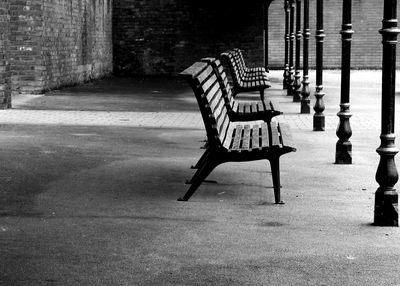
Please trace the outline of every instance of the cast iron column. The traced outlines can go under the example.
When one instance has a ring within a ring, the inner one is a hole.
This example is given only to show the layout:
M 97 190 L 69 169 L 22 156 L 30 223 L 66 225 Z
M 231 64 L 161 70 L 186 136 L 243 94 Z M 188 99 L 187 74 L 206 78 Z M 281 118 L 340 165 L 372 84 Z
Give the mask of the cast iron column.
M 288 84 L 289 72 L 289 37 L 290 39 L 289 32 L 289 5 L 288 1 L 290 0 L 286 0 L 284 1 L 285 19 L 285 61 L 283 79 L 283 89 L 287 89 Z
M 288 96 L 292 96 L 294 92 L 294 42 L 295 38 L 294 27 L 295 2 L 295 0 L 289 0 L 290 14 L 290 32 L 289 53 L 289 69 L 288 80 L 287 85 L 288 83 L 287 90 L 287 94 Z
M 302 94 L 301 103 L 301 114 L 310 114 L 310 102 L 309 97 L 310 93 L 309 86 L 308 66 L 309 62 L 309 39 L 310 35 L 309 22 L 309 0 L 304 0 L 304 13 L 303 18 L 304 16 L 303 29 L 303 76 L 302 87 L 301 96 Z
M 295 51 L 296 49 L 295 58 L 295 73 L 293 87 L 294 91 L 293 92 L 293 102 L 300 102 L 301 87 L 300 62 L 300 55 L 301 35 L 302 37 L 301 28 L 301 0 L 296 0 L 296 40 Z
M 325 108 L 323 100 L 324 93 L 323 92 L 323 44 L 325 35 L 323 28 L 323 0 L 317 0 L 316 11 L 317 15 L 316 24 L 316 58 L 316 90 L 314 94 L 316 98 L 316 102 L 314 107 L 313 126 L 313 131 L 325 131 L 325 117 L 323 113 Z
M 398 194 L 394 187 L 398 180 L 398 174 L 394 157 L 399 151 L 395 144 L 394 123 L 395 125 L 395 86 L 396 64 L 396 52 L 397 36 L 400 32 L 397 26 L 397 0 L 384 0 L 384 16 L 382 29 L 379 31 L 382 35 L 383 52 L 382 69 L 382 92 L 381 137 L 380 135 L 381 143 L 377 151 L 380 156 L 380 160 L 376 174 L 376 181 L 380 184 L 375 194 L 374 224 L 380 226 L 398 226 Z
M 264 65 L 267 72 L 269 72 L 268 64 L 269 52 L 268 50 L 269 46 L 269 33 L 268 35 L 269 29 L 269 23 L 268 25 L 269 17 L 269 9 L 270 5 L 273 0 L 266 0 L 264 4 Z
M 335 164 L 352 164 L 352 145 L 349 139 L 352 134 L 350 123 L 350 118 L 352 115 L 350 112 L 350 79 L 351 57 L 351 47 L 352 35 L 354 32 L 352 29 L 352 21 L 351 17 L 352 11 L 352 0 L 343 0 L 342 19 L 342 28 L 341 32 L 342 38 L 342 51 L 341 74 L 341 95 L 340 110 L 338 114 L 340 121 L 336 131 L 336 134 L 339 138 L 336 144 Z

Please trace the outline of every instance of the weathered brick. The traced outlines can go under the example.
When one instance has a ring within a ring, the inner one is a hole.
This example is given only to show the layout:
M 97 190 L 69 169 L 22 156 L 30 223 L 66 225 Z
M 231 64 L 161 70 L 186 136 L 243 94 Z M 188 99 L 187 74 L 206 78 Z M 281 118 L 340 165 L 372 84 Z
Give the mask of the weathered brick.
M 110 74 L 112 69 L 112 0 L 55 0 L 49 1 L 37 0 L 13 1 L 10 7 L 11 23 L 10 31 L 11 35 L 11 68 L 13 72 L 12 83 L 13 91 L 18 92 L 40 93 L 46 90 L 77 83 Z M 91 66 L 83 71 L 82 66 Z
M 262 60 L 262 54 L 258 47 L 262 45 L 262 20 L 261 1 L 256 1 L 251 5 L 245 5 L 226 0 L 216 1 L 180 1 L 176 0 L 164 1 L 151 0 L 145 1 L 119 0 L 114 3 L 114 35 L 115 39 L 114 54 L 114 70 L 119 73 L 142 74 L 176 74 L 196 60 L 206 56 L 216 56 L 221 52 L 232 47 L 240 47 L 250 52 L 252 62 Z
M 167 1 L 151 0 L 145 1 L 121 0 L 114 3 L 114 32 L 115 42 L 114 67 L 116 72 L 135 74 L 176 74 L 195 61 L 205 56 L 217 56 L 224 50 L 235 47 L 242 48 L 250 65 L 263 65 L 263 24 L 262 1 L 253 1 L 246 4 L 226 0 L 214 1 L 187 1 L 173 0 Z M 352 48 L 352 58 L 353 68 L 380 68 L 382 51 L 380 30 L 383 11 L 383 2 L 374 0 L 358 0 L 353 2 L 353 26 L 354 32 Z M 324 47 L 324 68 L 339 68 L 341 63 L 341 40 L 340 36 L 342 7 L 342 1 L 324 0 L 324 27 L 326 36 Z M 282 68 L 284 63 L 284 1 L 273 1 L 270 7 L 269 16 L 269 63 L 271 68 Z M 310 27 L 311 31 L 309 64 L 311 68 L 315 68 L 315 40 L 316 0 L 310 0 Z
M 10 29 L 9 0 L 2 0 L 0 3 L 0 33 L 1 37 L 0 46 L 0 90 L 0 108 L 7 108 L 11 107 L 11 82 L 10 59 L 10 45 L 9 41 Z

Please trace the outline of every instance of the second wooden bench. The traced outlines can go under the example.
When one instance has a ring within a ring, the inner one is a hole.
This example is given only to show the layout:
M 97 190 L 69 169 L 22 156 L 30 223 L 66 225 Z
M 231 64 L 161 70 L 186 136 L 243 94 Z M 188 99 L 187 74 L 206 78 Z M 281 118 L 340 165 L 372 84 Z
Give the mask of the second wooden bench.
M 221 59 L 224 60 L 228 67 L 232 79 L 234 94 L 244 92 L 255 91 L 259 91 L 261 99 L 264 100 L 264 90 L 271 86 L 268 76 L 267 72 L 264 67 L 248 68 L 245 63 L 241 49 L 234 49 L 221 53 Z

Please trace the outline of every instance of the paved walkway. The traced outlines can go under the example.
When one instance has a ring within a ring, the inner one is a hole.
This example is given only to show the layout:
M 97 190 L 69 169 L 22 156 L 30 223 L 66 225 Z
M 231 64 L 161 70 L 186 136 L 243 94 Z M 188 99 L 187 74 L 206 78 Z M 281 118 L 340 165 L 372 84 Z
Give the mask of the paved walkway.
M 13 104 L 14 109 L 6 110 L 0 113 L 0 121 L 4 124 L 44 124 L 55 125 L 112 126 L 170 128 L 203 128 L 201 117 L 198 111 L 181 110 L 177 112 L 173 110 L 149 111 L 121 111 L 111 110 L 107 111 L 99 110 L 85 110 L 85 106 L 80 110 L 64 110 L 60 104 L 57 109 L 41 104 L 42 95 L 20 95 L 15 97 Z M 352 76 L 353 80 L 352 84 L 353 90 L 351 97 L 351 109 L 353 113 L 351 124 L 356 130 L 380 129 L 379 107 L 380 101 L 380 88 L 379 71 L 353 71 Z M 304 130 L 312 130 L 312 115 L 315 111 L 311 110 L 311 114 L 299 114 L 299 103 L 293 103 L 290 98 L 285 98 L 285 91 L 280 89 L 280 78 L 282 71 L 271 71 L 271 75 L 273 86 L 268 92 L 269 96 L 273 97 L 282 107 L 284 114 L 279 117 L 279 121 L 287 123 L 293 128 Z M 337 70 L 324 73 L 327 83 L 324 90 L 327 94 L 324 98 L 327 109 L 325 113 L 327 130 L 336 130 L 339 120 L 336 114 L 339 110 L 339 99 L 340 95 L 339 84 L 340 75 Z M 68 90 L 59 92 L 54 92 L 49 95 L 59 98 L 73 96 Z M 313 84 L 310 88 L 311 108 L 314 104 Z M 187 101 L 194 100 L 190 90 L 184 95 L 188 97 Z M 162 91 L 152 88 L 150 92 L 163 94 Z M 364 83 L 364 78 L 370 78 L 368 88 Z M 309 80 L 314 81 L 312 72 Z M 400 123 L 400 118 L 396 117 L 396 122 Z M 150 100 L 148 106 L 154 104 Z
M 312 132 L 312 115 L 299 115 L 299 105 L 286 96 L 280 87 L 281 71 L 270 71 L 273 85 L 267 94 L 279 102 L 285 114 L 277 118 L 291 125 L 298 151 L 281 157 L 282 198 L 286 205 L 273 205 L 272 181 L 269 166 L 265 161 L 222 164 L 210 174 L 209 180 L 217 183 L 204 182 L 188 203 L 176 201 L 188 188 L 184 183 L 195 171 L 189 168 L 201 157 L 205 133 L 192 91 L 185 82 L 157 78 L 131 79 L 113 78 L 51 92 L 43 96 L 15 96 L 12 110 L 0 110 L 0 286 L 73 285 L 85 286 L 172 285 L 283 286 L 335 285 L 377 286 L 400 285 L 400 228 L 371 227 L 373 219 L 374 194 L 378 186 L 374 178 L 380 157 L 375 151 L 379 145 L 380 87 L 378 71 L 354 71 L 352 89 L 353 165 L 334 165 L 340 72 L 325 71 L 326 132 Z M 257 94 L 246 95 L 257 99 Z
M 8 110 L 0 112 L 0 122 L 3 124 L 45 125 L 86 126 L 110 126 L 133 127 L 175 128 L 191 128 L 200 129 L 204 127 L 201 116 L 198 112 L 126 112 L 104 111 L 74 111 L 52 110 L 20 110 Z M 313 126 L 312 119 L 312 115 L 306 115 L 298 114 L 286 115 L 284 114 L 279 117 L 279 121 L 289 124 L 291 128 L 303 130 L 312 130 Z M 351 124 L 359 130 L 379 129 L 380 124 L 373 116 L 366 114 L 355 114 L 351 119 Z M 326 130 L 336 129 L 339 121 L 336 115 L 329 114 L 325 116 L 326 126 Z

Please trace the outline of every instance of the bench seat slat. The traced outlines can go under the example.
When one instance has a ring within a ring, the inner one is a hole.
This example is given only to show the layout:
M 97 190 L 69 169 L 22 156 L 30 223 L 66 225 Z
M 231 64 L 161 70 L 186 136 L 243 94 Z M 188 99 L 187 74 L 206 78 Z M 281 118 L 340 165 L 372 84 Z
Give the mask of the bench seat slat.
M 229 125 L 226 136 L 224 140 L 223 146 L 228 150 L 232 148 L 233 142 L 233 138 L 235 131 L 235 125 L 233 124 L 229 124 Z
M 268 125 L 266 123 L 262 123 L 264 124 L 261 124 L 261 147 L 268 147 L 269 145 L 269 136 Z
M 280 123 L 279 126 L 281 136 L 282 144 L 285 147 L 296 149 L 296 147 L 293 140 L 292 134 L 291 134 L 289 126 L 286 124 L 284 124 Z
M 244 113 L 249 114 L 251 113 L 250 106 L 252 106 L 248 103 L 244 103 Z
M 260 147 L 259 140 L 260 142 L 260 128 L 257 124 L 253 126 L 252 137 L 252 148 L 257 149 Z
M 251 113 L 255 113 L 259 112 L 259 111 L 258 107 L 257 102 L 252 102 L 251 105 Z
M 231 149 L 234 150 L 239 150 L 242 136 L 242 132 L 243 126 L 241 125 L 237 125 L 235 131 L 232 147 Z
M 277 123 L 275 122 L 271 122 L 271 130 L 272 146 L 275 146 L 282 147 L 280 140 L 280 135 L 278 129 Z
M 239 113 L 244 113 L 245 111 L 245 105 L 243 104 L 239 104 Z
M 271 110 L 276 111 L 280 112 L 279 111 L 281 110 L 280 107 L 279 103 L 276 101 L 270 101 L 269 104 L 271 108 Z
M 251 137 L 250 136 L 251 132 L 251 128 L 249 124 L 246 124 L 244 127 L 243 137 L 242 141 L 243 141 L 241 150 L 246 150 L 250 149 L 250 141 Z
M 268 110 L 265 105 L 261 102 L 257 102 L 257 107 L 259 112 L 264 112 L 268 111 Z
M 269 100 L 264 100 L 263 104 L 262 102 L 264 110 L 269 111 L 273 110 L 271 108 L 271 101 Z

